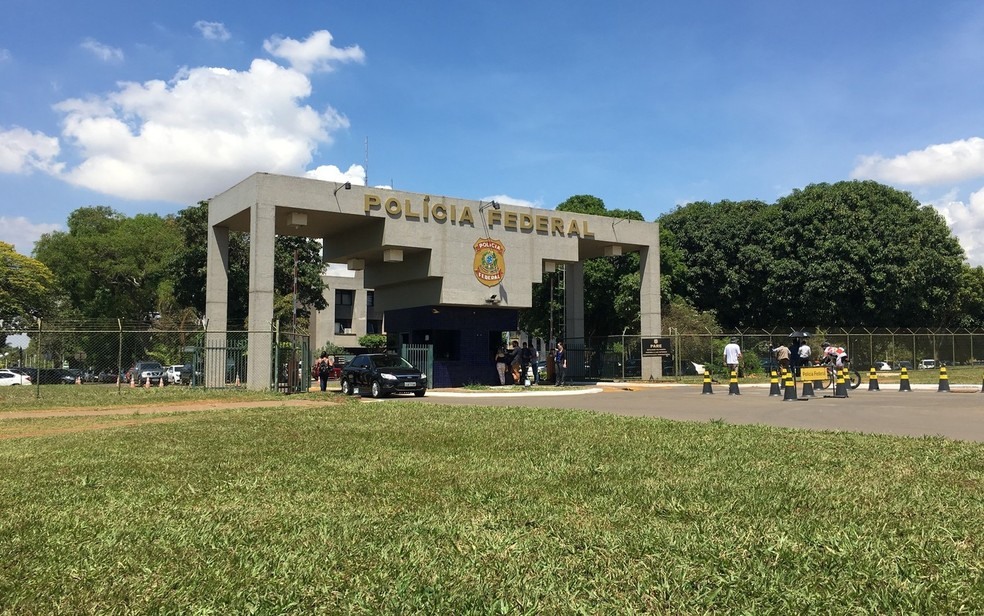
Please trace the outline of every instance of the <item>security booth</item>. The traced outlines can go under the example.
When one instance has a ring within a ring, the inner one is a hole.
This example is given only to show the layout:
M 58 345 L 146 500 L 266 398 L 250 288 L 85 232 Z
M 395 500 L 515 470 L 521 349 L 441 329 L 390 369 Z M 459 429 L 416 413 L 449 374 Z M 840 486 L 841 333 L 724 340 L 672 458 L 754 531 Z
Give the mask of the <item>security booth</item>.
M 573 339 L 584 337 L 583 259 L 639 251 L 641 324 L 643 336 L 660 333 L 659 244 L 658 224 L 653 223 L 353 185 L 258 172 L 210 200 L 209 212 L 206 316 L 212 336 L 221 337 L 226 329 L 228 286 L 228 238 L 231 231 L 249 232 L 248 389 L 270 389 L 273 378 L 270 349 L 273 343 L 269 325 L 273 314 L 273 264 L 275 235 L 291 235 L 322 239 L 325 263 L 345 263 L 348 269 L 361 272 L 365 289 L 373 289 L 374 307 L 384 313 L 386 335 L 400 344 L 433 344 L 435 388 L 489 380 L 489 349 L 497 332 L 517 330 L 519 309 L 531 307 L 533 285 L 542 281 L 543 272 L 565 266 L 565 335 Z M 643 373 L 661 375 L 659 357 L 643 357 Z

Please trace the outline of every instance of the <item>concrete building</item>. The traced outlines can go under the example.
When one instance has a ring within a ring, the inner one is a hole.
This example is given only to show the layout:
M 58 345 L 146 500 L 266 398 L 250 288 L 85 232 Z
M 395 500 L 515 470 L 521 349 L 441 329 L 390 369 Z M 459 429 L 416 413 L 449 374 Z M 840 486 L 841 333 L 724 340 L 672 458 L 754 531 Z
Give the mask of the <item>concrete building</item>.
M 502 332 L 517 330 L 518 309 L 531 307 L 533 284 L 541 281 L 543 273 L 565 263 L 565 334 L 569 339 L 584 337 L 583 261 L 590 258 L 640 252 L 641 335 L 660 335 L 659 241 L 658 224 L 645 222 L 483 202 L 443 196 L 347 185 L 303 178 L 257 173 L 210 200 L 206 316 L 213 332 L 226 330 L 228 286 L 228 232 L 241 231 L 250 233 L 248 388 L 269 389 L 272 380 L 270 324 L 273 312 L 273 260 L 275 235 L 291 235 L 323 239 L 325 262 L 346 263 L 350 270 L 362 272 L 364 288 L 372 289 L 373 310 L 384 312 L 386 333 L 398 342 L 434 345 L 434 387 L 484 381 L 492 350 Z M 661 375 L 660 358 L 643 357 L 643 373 Z M 222 339 L 208 341 L 213 348 L 221 348 Z M 353 304 L 352 319 L 360 318 Z
M 326 309 L 313 313 L 309 329 L 311 348 L 319 349 L 329 342 L 341 347 L 350 348 L 360 346 L 357 339 L 366 334 L 384 334 L 384 312 L 375 306 L 375 291 L 365 288 L 363 271 L 336 272 L 330 270 L 321 278 L 326 287 L 324 296 L 329 305 Z

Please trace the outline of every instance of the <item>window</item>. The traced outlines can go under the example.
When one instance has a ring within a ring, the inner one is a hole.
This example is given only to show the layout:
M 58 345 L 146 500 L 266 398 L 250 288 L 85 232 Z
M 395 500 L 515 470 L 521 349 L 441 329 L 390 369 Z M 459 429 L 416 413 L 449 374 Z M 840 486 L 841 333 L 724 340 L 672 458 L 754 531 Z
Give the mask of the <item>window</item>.
M 352 325 L 351 323 L 351 319 L 337 319 L 335 322 L 335 334 L 350 334 Z
M 374 305 L 374 291 L 372 290 L 367 290 L 366 295 L 366 303 L 367 307 L 373 307 Z
M 354 291 L 350 290 L 336 290 L 336 305 L 349 306 L 353 305 L 354 295 Z

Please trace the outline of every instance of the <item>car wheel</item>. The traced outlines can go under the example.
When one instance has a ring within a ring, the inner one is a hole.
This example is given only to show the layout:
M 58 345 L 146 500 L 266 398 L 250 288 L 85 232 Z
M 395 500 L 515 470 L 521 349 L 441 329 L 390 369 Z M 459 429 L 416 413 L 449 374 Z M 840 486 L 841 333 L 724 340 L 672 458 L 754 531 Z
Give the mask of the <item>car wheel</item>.
M 383 391 L 379 381 L 373 381 L 371 386 L 370 393 L 373 398 L 380 398 L 384 397 Z
M 426 390 L 421 390 L 419 391 L 415 391 L 414 394 L 417 397 L 423 397 L 425 394 Z
M 344 395 L 352 395 L 353 389 L 350 382 L 348 378 L 344 378 L 341 382 L 341 393 Z

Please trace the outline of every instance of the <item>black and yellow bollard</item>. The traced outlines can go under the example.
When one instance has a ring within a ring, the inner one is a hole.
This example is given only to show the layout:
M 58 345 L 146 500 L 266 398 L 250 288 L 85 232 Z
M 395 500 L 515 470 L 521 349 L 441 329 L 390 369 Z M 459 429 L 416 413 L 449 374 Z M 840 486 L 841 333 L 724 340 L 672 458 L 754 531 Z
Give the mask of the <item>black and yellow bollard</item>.
M 869 374 L 869 380 L 868 391 L 878 391 L 880 390 L 878 381 L 877 372 L 875 368 L 871 366 Z
M 732 370 L 730 374 L 729 389 L 729 395 L 740 395 L 737 372 L 736 370 Z
M 713 394 L 711 374 L 706 368 L 703 375 L 703 385 L 702 394 Z
M 844 368 L 838 368 L 836 375 L 836 384 L 834 398 L 848 398 L 847 388 L 845 382 Z
M 816 397 L 814 386 L 814 382 L 807 379 L 802 380 L 802 397 Z
M 900 385 L 899 392 L 910 392 L 912 391 L 906 366 L 902 367 L 900 375 Z
M 770 380 L 770 388 L 769 397 L 776 397 L 781 395 L 779 383 L 779 378 L 777 372 L 774 370 L 772 370 Z
M 940 368 L 938 392 L 950 392 L 950 389 L 948 379 L 947 370 L 945 365 L 941 365 Z
M 796 386 L 792 371 L 786 370 L 788 371 L 784 371 L 785 376 L 784 381 L 784 392 L 783 401 L 796 401 L 798 397 L 797 395 Z
M 982 375 L 982 385 L 981 392 L 979 393 L 984 393 L 984 375 Z

